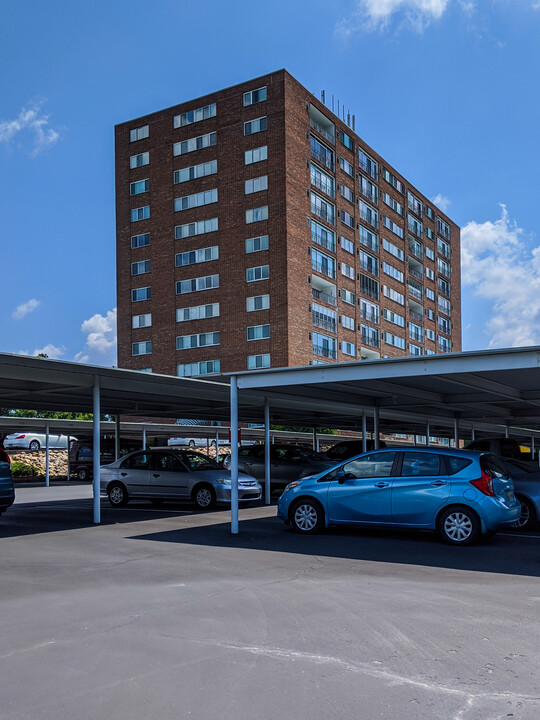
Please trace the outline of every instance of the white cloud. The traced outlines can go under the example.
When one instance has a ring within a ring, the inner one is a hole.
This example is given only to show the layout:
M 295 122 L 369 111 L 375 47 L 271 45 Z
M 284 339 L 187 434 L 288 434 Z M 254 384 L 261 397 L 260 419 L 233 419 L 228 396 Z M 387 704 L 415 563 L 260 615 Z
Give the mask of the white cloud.
M 14 310 L 12 314 L 12 319 L 19 320 L 23 318 L 28 314 L 32 312 L 41 305 L 41 301 L 36 300 L 35 298 L 32 298 L 26 302 L 21 304 Z
M 340 21 L 336 26 L 337 34 L 347 37 L 360 30 L 368 30 L 385 29 L 394 15 L 400 15 L 405 24 L 420 32 L 433 21 L 440 19 L 445 11 L 450 0 L 356 0 L 356 8 L 351 16 Z
M 75 355 L 74 360 L 83 363 L 93 363 L 103 365 L 116 365 L 116 324 L 117 316 L 116 307 L 104 316 L 98 313 L 83 322 L 81 326 L 81 330 L 86 336 L 86 341 L 84 349 Z
M 57 359 L 64 355 L 67 349 L 63 346 L 58 347 L 53 345 L 54 344 L 50 343 L 41 348 L 36 348 L 32 353 L 27 350 L 20 350 L 18 354 L 25 355 L 31 355 L 35 357 L 39 355 L 45 354 L 48 358 L 53 359 Z
M 450 199 L 448 197 L 444 196 L 440 193 L 431 199 L 434 204 L 443 212 L 446 213 L 451 203 Z
M 492 303 L 492 312 L 485 329 L 490 338 L 488 347 L 516 347 L 540 344 L 540 246 L 530 247 L 524 230 L 511 220 L 505 205 L 501 204 L 501 216 L 498 220 L 481 223 L 469 222 L 462 230 L 462 282 L 464 286 L 470 286 L 473 294 Z
M 49 121 L 49 116 L 42 113 L 42 108 L 43 102 L 32 104 L 29 109 L 22 108 L 17 117 L 11 120 L 6 120 L 0 121 L 0 144 L 11 145 L 15 142 L 21 141 L 26 137 L 30 142 L 30 156 L 34 157 L 47 148 L 55 144 L 60 137 L 59 132 L 48 125 Z M 22 141 L 18 146 L 23 146 Z

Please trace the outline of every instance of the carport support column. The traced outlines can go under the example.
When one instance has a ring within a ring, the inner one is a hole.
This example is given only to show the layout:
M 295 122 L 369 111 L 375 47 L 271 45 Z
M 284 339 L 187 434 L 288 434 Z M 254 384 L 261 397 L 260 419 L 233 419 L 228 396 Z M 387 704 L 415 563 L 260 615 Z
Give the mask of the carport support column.
M 509 438 L 510 437 L 509 430 L 509 426 L 507 425 L 505 425 L 505 438 Z
M 362 452 L 366 452 L 367 450 L 367 419 L 364 411 L 362 414 Z
M 49 423 L 46 423 L 45 432 L 46 430 L 46 442 L 45 446 L 46 454 L 46 459 L 45 480 L 45 486 L 49 488 L 50 482 L 50 468 L 49 466 L 50 442 Z
M 379 407 L 374 407 L 373 417 L 374 425 L 374 432 L 373 430 L 374 438 L 374 449 L 379 449 Z
M 66 476 L 66 480 L 69 481 L 70 479 L 71 472 L 70 451 L 70 436 L 68 432 L 67 439 L 67 463 Z
M 264 443 L 265 465 L 265 485 L 264 489 L 265 495 L 265 504 L 270 505 L 270 452 L 271 448 L 270 441 L 270 406 L 269 399 L 265 397 L 264 414 Z
M 460 448 L 459 447 L 459 421 L 457 417 L 455 417 L 454 420 L 454 444 L 456 449 Z
M 93 521 L 96 525 L 100 523 L 100 397 L 99 378 L 95 375 L 93 390 Z
M 237 377 L 232 375 L 230 387 L 230 418 L 231 440 L 231 534 L 238 534 L 239 530 L 238 523 L 238 398 Z
M 471 441 L 475 441 L 475 430 L 473 426 L 471 429 Z
M 317 429 L 315 425 L 313 428 L 313 435 L 312 444 L 313 448 L 311 448 L 315 451 L 317 451 Z
M 118 460 L 120 456 L 120 416 L 116 414 L 115 419 L 115 460 Z
M 430 447 L 430 424 L 428 420 L 426 423 L 426 447 Z
M 147 445 L 146 436 L 146 429 L 147 428 L 143 427 L 142 436 L 142 449 L 145 450 L 146 450 Z

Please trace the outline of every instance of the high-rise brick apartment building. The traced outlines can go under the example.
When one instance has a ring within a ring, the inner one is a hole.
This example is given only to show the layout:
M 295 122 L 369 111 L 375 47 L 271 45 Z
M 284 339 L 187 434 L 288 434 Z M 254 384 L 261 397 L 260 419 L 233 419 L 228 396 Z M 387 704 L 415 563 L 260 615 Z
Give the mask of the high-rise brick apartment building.
M 259 78 L 116 126 L 116 147 L 118 340 L 119 366 L 189 376 L 263 367 L 295 366 L 389 356 L 429 354 L 461 350 L 460 291 L 460 229 L 284 69 Z

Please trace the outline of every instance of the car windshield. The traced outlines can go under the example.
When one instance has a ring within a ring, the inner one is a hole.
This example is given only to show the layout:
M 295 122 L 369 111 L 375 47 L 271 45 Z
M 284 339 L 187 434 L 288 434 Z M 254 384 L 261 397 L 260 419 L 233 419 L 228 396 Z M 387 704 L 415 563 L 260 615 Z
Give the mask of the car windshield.
M 178 455 L 188 467 L 191 471 L 208 470 L 219 470 L 220 466 L 212 459 L 199 453 L 187 451 L 177 453 Z

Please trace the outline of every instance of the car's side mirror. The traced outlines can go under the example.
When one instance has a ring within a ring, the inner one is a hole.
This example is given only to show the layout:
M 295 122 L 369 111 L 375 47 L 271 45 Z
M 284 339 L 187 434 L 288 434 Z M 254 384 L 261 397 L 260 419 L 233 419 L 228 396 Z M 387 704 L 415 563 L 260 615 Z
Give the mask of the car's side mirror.
M 343 468 L 339 470 L 337 474 L 337 479 L 339 484 L 343 484 L 344 483 L 346 479 L 346 475 L 344 469 L 343 471 Z

